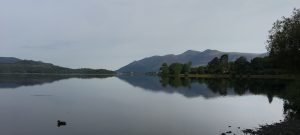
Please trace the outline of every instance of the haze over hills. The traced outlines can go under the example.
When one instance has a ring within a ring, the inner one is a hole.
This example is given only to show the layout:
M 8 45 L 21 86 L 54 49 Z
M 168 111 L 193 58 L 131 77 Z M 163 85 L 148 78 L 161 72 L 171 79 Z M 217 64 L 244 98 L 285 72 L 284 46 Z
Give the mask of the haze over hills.
M 249 61 L 250 60 L 256 57 L 263 57 L 267 55 L 267 53 L 257 54 L 259 53 L 251 53 L 231 52 L 223 52 L 216 50 L 212 50 L 208 49 L 202 52 L 201 51 L 189 50 L 181 54 L 176 55 L 172 54 L 161 56 L 155 56 L 149 57 L 136 61 L 133 62 L 117 70 L 119 72 L 136 72 L 140 73 L 149 72 L 155 72 L 159 70 L 160 66 L 164 63 L 170 64 L 175 62 L 184 63 L 191 61 L 193 66 L 207 65 L 207 63 L 213 59 L 215 57 L 219 57 L 223 55 L 224 54 L 228 54 L 229 56 L 229 61 L 233 61 L 242 56 L 246 57 Z

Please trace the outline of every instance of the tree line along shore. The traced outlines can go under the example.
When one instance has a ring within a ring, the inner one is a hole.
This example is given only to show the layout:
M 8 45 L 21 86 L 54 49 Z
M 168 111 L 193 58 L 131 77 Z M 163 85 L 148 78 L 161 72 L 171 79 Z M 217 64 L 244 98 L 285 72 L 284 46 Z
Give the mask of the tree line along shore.
M 249 61 L 243 57 L 241 57 L 232 62 L 228 62 L 228 55 L 224 55 L 219 58 L 217 57 L 210 61 L 207 66 L 191 67 L 191 63 L 174 63 L 169 65 L 165 63 L 160 67 L 159 75 L 163 77 L 191 77 L 214 78 L 260 78 L 297 79 L 293 81 L 294 86 L 289 86 L 281 97 L 285 100 L 284 109 L 290 108 L 291 110 L 284 114 L 287 116 L 284 121 L 270 125 L 263 125 L 256 129 L 247 129 L 242 131 L 246 134 L 261 135 L 292 135 L 300 133 L 299 115 L 300 105 L 299 77 L 300 73 L 300 9 L 295 9 L 290 17 L 283 17 L 275 22 L 269 33 L 266 47 L 268 52 L 268 56 L 260 58 L 255 58 Z
M 276 21 L 273 26 L 269 32 L 266 48 L 268 52 L 268 55 L 264 57 L 257 57 L 249 61 L 244 57 L 240 57 L 234 61 L 228 61 L 228 55 L 226 54 L 220 57 L 216 57 L 213 59 L 205 66 L 192 67 L 192 62 L 184 63 L 173 63 L 169 65 L 167 63 L 163 63 L 159 71 L 159 75 L 164 77 L 169 76 L 180 77 L 184 76 L 189 77 L 193 77 L 216 78 L 220 77 L 223 78 L 298 78 L 300 71 L 300 9 L 295 9 L 290 17 L 282 17 L 282 19 Z

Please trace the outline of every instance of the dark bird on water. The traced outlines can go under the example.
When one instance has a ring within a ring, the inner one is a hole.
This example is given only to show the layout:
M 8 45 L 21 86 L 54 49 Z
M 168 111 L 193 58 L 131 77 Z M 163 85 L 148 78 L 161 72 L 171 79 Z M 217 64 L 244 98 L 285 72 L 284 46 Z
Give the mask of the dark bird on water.
M 66 126 L 68 124 L 64 121 L 62 121 L 58 120 L 57 123 L 57 127 Z

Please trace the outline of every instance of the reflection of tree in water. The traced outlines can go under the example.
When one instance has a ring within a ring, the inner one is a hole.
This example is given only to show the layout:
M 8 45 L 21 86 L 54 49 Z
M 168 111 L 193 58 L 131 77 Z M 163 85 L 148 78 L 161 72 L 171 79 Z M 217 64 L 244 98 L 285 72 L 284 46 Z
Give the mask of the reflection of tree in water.
M 300 118 L 300 80 L 293 81 L 289 80 L 263 79 L 207 79 L 173 78 L 162 78 L 160 82 L 165 87 L 170 86 L 175 88 L 184 87 L 191 87 L 191 83 L 195 83 L 206 84 L 209 89 L 214 93 L 217 93 L 224 96 L 227 95 L 229 89 L 234 89 L 235 94 L 242 95 L 249 93 L 260 95 L 266 95 L 266 96 L 271 104 L 275 96 L 284 99 L 284 113 L 287 119 L 291 119 Z
M 221 95 L 227 95 L 229 89 L 233 89 L 235 93 L 239 95 L 243 95 L 249 92 L 253 94 L 262 94 L 267 95 L 270 99 L 271 102 L 273 97 L 273 96 L 277 95 L 284 90 L 286 86 L 289 81 L 285 80 L 264 80 L 242 79 L 208 79 L 182 78 L 176 77 L 178 78 L 171 77 L 173 78 L 161 78 L 160 82 L 163 87 L 167 87 L 168 85 L 174 88 L 184 87 L 188 87 L 190 88 L 192 83 L 194 83 L 205 84 L 211 91 L 215 93 L 219 93 Z
M 205 80 L 201 82 L 204 82 L 206 85 L 207 83 L 208 88 L 214 92 L 215 93 L 219 93 L 221 95 L 225 95 L 223 96 L 227 95 L 227 90 L 229 86 L 229 81 L 228 81 L 224 79 L 205 79 Z
M 169 82 L 169 77 L 162 77 L 160 80 L 161 85 L 165 88 L 166 87 L 168 86 Z
M 233 88 L 236 94 L 240 95 L 244 95 L 249 89 L 249 83 L 248 85 L 249 80 L 241 79 L 236 79 L 238 80 L 233 80 L 231 81 L 231 85 Z
M 169 83 L 171 86 L 176 88 L 184 86 L 183 87 L 185 86 L 183 84 L 181 78 L 177 77 L 175 78 L 170 78 Z
M 292 82 L 291 84 L 287 86 L 286 91 L 283 92 L 281 96 L 285 99 L 284 104 L 284 113 L 286 117 L 286 119 L 300 119 L 300 80 L 298 81 Z
M 167 87 L 169 85 L 172 87 L 177 88 L 182 87 L 186 87 L 190 88 L 191 86 L 190 87 L 191 83 L 191 79 L 187 78 L 172 77 L 168 78 L 169 77 L 164 77 L 163 79 L 162 77 L 160 81 L 163 87 Z
M 278 96 L 285 90 L 287 85 L 288 85 L 289 81 L 287 80 L 253 80 L 249 82 L 249 89 L 251 93 L 256 94 L 265 94 L 268 98 L 269 102 L 271 103 L 273 100 L 274 95 L 277 96 Z

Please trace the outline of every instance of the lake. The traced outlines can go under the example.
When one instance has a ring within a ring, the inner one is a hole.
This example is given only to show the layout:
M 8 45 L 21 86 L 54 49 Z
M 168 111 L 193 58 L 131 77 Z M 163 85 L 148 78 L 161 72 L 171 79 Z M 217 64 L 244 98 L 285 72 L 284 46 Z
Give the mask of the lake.
M 0 80 L 0 135 L 7 135 L 121 135 L 209 135 L 217 135 L 225 132 L 230 131 L 236 134 L 242 134 L 242 129 L 255 128 L 264 124 L 270 124 L 284 120 L 295 115 L 287 105 L 287 99 L 285 99 L 285 89 L 289 88 L 290 81 L 282 80 L 235 80 L 162 78 L 151 76 L 126 76 L 112 77 L 82 76 L 78 77 L 64 76 L 37 76 L 33 75 L 29 76 L 19 75 L 9 76 L 1 75 Z M 66 125 L 58 125 L 57 120 L 66 122 Z

